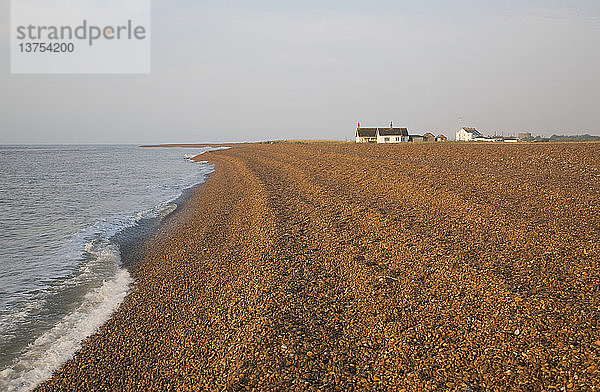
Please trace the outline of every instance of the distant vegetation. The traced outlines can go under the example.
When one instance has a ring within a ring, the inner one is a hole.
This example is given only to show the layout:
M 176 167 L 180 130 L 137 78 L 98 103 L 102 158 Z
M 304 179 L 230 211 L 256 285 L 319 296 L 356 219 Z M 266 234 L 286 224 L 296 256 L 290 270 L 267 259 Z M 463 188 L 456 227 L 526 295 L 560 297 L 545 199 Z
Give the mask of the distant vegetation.
M 539 136 L 527 138 L 522 139 L 522 141 L 538 142 L 583 142 L 596 141 L 600 141 L 600 136 L 594 136 L 587 134 L 582 135 L 553 135 L 548 138 Z

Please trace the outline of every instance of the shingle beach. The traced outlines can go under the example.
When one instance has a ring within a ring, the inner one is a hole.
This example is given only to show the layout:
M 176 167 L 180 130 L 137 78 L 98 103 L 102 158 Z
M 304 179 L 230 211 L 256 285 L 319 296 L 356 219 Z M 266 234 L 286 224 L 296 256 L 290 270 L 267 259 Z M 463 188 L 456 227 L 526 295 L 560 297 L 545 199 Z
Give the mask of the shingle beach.
M 138 251 L 138 259 L 130 267 L 136 285 L 112 318 L 85 342 L 81 350 L 37 390 L 41 391 L 168 391 L 172 390 L 259 391 L 600 391 L 600 143 L 526 144 L 469 144 L 447 143 L 376 145 L 348 143 L 278 143 L 240 145 L 198 157 L 215 164 L 215 171 Z

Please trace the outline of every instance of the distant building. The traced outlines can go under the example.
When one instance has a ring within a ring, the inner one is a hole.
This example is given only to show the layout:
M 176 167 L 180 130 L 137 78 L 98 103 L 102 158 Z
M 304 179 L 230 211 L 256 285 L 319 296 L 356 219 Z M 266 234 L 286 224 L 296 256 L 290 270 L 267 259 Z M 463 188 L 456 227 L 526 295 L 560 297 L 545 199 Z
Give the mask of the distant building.
M 393 128 L 391 123 L 389 129 L 385 128 L 379 128 L 377 132 L 377 143 L 395 143 L 406 142 L 409 140 L 409 136 L 407 128 Z
M 409 136 L 407 128 L 394 128 L 391 122 L 389 128 L 361 128 L 359 122 L 356 132 L 356 143 L 394 143 L 409 142 Z
M 430 142 L 435 142 L 436 138 L 435 135 L 429 132 L 428 132 L 423 135 L 425 141 Z
M 360 128 L 360 124 L 356 131 L 356 142 L 359 143 L 377 143 L 377 128 Z
M 529 141 L 533 140 L 532 134 L 529 132 L 522 132 L 518 134 L 518 137 L 519 141 Z
M 407 128 L 394 128 L 391 122 L 389 128 L 362 128 L 359 122 L 356 129 L 355 138 L 356 143 L 377 143 L 382 144 L 391 143 L 414 142 L 423 142 L 448 141 L 447 137 L 443 135 L 436 137 L 433 133 L 428 132 L 423 135 L 409 135 Z
M 474 128 L 472 128 L 462 127 L 456 134 L 456 140 L 459 141 L 473 141 L 478 138 L 484 138 L 482 134 Z

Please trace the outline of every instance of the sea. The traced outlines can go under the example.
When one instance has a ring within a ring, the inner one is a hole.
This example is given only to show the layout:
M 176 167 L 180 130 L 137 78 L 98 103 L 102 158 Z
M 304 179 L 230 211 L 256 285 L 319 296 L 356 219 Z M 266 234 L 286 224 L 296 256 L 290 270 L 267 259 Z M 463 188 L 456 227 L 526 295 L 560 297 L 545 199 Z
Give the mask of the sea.
M 139 148 L 135 146 L 66 145 L 62 146 L 0 146 L 0 391 L 29 391 L 44 381 L 79 349 L 83 340 L 92 334 L 110 317 L 131 289 L 133 282 L 129 271 L 130 261 L 123 257 L 124 245 L 137 241 L 154 229 L 184 201 L 191 188 L 204 182 L 214 168 L 206 162 L 193 162 L 184 156 L 204 153 L 215 148 Z

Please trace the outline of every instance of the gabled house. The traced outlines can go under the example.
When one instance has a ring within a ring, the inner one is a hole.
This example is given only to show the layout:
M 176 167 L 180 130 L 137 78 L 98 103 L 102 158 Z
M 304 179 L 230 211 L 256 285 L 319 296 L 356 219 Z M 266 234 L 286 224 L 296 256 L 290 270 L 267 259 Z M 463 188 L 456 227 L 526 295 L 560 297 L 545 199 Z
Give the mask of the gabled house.
M 435 138 L 435 141 L 438 142 L 444 142 L 448 140 L 448 138 L 444 135 L 441 134 Z
M 430 142 L 435 142 L 436 138 L 435 135 L 429 132 L 428 132 L 423 135 L 425 141 Z
M 360 123 L 356 131 L 356 142 L 359 143 L 377 143 L 377 128 L 360 128 Z
M 456 140 L 459 141 L 472 141 L 478 138 L 483 138 L 483 135 L 474 128 L 472 128 L 464 127 L 457 131 L 456 136 Z
M 377 143 L 396 143 L 405 142 L 409 141 L 409 136 L 407 128 L 394 128 L 392 127 L 388 129 L 386 128 L 379 128 L 377 132 Z
M 409 142 L 409 136 L 407 128 L 394 128 L 392 122 L 389 128 L 361 128 L 359 123 L 356 132 L 356 143 L 394 143 Z

